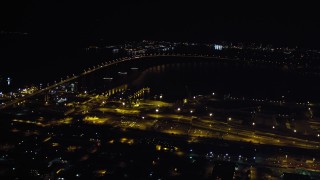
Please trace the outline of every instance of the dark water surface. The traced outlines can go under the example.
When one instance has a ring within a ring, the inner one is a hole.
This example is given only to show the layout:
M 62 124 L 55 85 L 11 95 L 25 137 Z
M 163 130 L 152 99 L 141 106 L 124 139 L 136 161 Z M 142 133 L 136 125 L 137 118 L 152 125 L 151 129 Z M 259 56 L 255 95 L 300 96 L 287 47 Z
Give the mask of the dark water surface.
M 231 94 L 232 96 L 262 98 L 281 99 L 283 95 L 285 99 L 289 101 L 319 101 L 318 91 L 320 93 L 320 85 L 318 87 L 319 77 L 314 77 L 291 72 L 284 68 L 263 64 L 248 64 L 241 62 L 213 59 L 194 58 L 172 57 L 157 57 L 155 58 L 145 58 L 117 65 L 100 71 L 83 80 L 88 87 L 95 90 L 108 88 L 125 83 L 127 83 L 131 89 L 138 89 L 144 87 L 150 87 L 153 94 L 163 94 L 167 100 L 175 100 L 190 96 L 215 92 L 221 95 Z M 115 78 L 110 82 L 102 79 L 105 77 L 110 77 Z M 126 72 L 128 75 L 122 75 L 118 72 Z M 140 68 L 132 71 L 131 67 Z

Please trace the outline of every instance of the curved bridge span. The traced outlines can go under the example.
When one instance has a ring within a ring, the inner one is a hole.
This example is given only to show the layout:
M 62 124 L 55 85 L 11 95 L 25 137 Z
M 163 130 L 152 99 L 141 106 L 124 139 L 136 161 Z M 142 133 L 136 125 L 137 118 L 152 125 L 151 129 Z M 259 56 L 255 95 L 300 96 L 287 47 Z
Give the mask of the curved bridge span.
M 86 70 L 82 73 L 79 75 L 75 75 L 71 77 L 67 78 L 56 83 L 39 90 L 20 98 L 15 99 L 4 104 L 0 105 L 0 110 L 5 109 L 27 99 L 46 92 L 56 87 L 70 82 L 79 78 L 87 75 L 102 69 L 113 65 L 129 61 L 131 61 L 143 58 L 154 57 L 184 57 L 205 58 L 213 58 L 221 60 L 236 60 L 234 59 L 223 58 L 219 57 L 206 55 L 185 54 L 178 54 L 180 53 L 174 54 L 164 54 L 158 53 L 160 54 L 147 54 L 149 55 L 144 54 L 130 57 L 125 57 L 112 60 L 104 62 L 100 65 L 96 66 L 93 68 L 86 71 Z

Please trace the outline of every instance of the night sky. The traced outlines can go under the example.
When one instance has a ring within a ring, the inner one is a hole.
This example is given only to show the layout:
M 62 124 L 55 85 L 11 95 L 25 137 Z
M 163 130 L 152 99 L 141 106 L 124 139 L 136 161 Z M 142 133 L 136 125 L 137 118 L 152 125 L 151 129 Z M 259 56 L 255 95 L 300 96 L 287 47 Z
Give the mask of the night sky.
M 214 1 L 210 3 L 198 1 L 191 2 L 149 1 L 118 1 L 114 2 L 104 1 L 89 1 L 85 2 L 71 1 L 66 2 L 61 0 L 51 1 L 26 1 L 20 2 L 10 1 L 10 4 L 1 5 L 1 25 L 0 29 L 12 31 L 22 31 L 30 33 L 34 36 L 44 38 L 53 43 L 58 43 L 62 41 L 73 44 L 75 41 L 80 42 L 88 40 L 103 38 L 110 41 L 153 39 L 183 41 L 187 41 L 210 42 L 218 40 L 260 42 L 285 45 L 294 45 L 310 47 L 318 47 L 319 33 L 320 17 L 315 5 L 311 4 L 299 4 L 287 3 L 289 4 L 269 3 L 237 3 L 231 2 L 222 4 Z

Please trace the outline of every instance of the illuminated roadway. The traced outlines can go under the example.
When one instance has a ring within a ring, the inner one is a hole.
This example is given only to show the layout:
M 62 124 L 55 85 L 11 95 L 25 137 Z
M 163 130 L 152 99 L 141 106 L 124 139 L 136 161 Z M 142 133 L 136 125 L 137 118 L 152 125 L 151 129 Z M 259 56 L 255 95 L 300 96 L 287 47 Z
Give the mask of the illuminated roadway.
M 196 137 L 203 137 L 221 139 L 232 141 L 240 141 L 257 144 L 264 144 L 280 146 L 293 147 L 307 149 L 319 149 L 320 142 L 315 139 L 306 139 L 294 133 L 286 135 L 282 134 L 276 129 L 259 129 L 258 127 L 250 125 L 242 125 L 229 122 L 223 122 L 218 120 L 214 117 L 208 117 L 208 115 L 199 115 L 195 120 L 193 114 L 179 112 L 175 113 L 168 113 L 156 111 L 159 107 L 173 108 L 173 105 L 169 103 L 162 103 L 162 101 L 149 101 L 140 102 L 139 108 L 125 108 L 120 106 L 116 108 L 112 107 L 101 107 L 102 101 L 105 101 L 105 98 L 94 97 L 87 101 L 88 102 L 77 106 L 75 114 L 80 114 L 84 111 L 89 109 L 97 112 L 99 111 L 103 113 L 102 117 L 97 117 L 97 123 L 102 125 L 107 124 L 117 127 L 130 128 L 136 128 L 142 130 L 151 130 L 171 134 L 181 135 L 193 138 L 197 141 L 200 140 Z M 122 122 L 116 117 L 121 117 L 126 115 L 128 124 L 123 126 Z M 136 120 L 139 115 L 143 114 L 140 120 Z M 112 101 L 120 103 L 121 105 L 121 101 Z M 108 121 L 104 121 L 103 119 L 109 119 Z M 102 121 L 98 122 L 100 118 Z M 134 126 L 129 126 L 129 124 Z
M 183 115 L 167 114 L 163 114 L 151 115 L 146 114 L 146 116 L 157 117 L 157 119 L 165 118 L 170 119 L 175 123 L 186 124 L 190 124 L 192 127 L 201 129 L 202 131 L 196 133 L 192 133 L 188 132 L 187 134 L 182 132 L 181 135 L 185 134 L 185 135 L 199 137 L 197 136 L 204 137 L 221 138 L 225 140 L 238 141 L 248 142 L 256 144 L 266 144 L 280 146 L 284 146 L 301 148 L 306 149 L 319 149 L 320 142 L 318 141 L 302 139 L 297 137 L 280 135 L 275 132 L 266 130 L 257 129 L 253 126 L 251 127 L 223 122 L 217 120 L 211 119 L 200 119 L 193 121 L 191 117 Z M 210 135 L 203 132 L 205 131 L 218 132 L 218 134 Z M 172 130 L 171 133 L 180 134 L 178 130 Z

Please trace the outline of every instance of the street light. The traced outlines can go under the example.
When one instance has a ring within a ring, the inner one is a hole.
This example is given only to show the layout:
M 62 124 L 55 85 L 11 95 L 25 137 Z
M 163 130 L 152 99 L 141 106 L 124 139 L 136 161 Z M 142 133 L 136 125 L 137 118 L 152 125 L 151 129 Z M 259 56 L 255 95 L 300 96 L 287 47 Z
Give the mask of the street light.
M 209 114 L 210 118 L 213 114 L 211 113 Z

